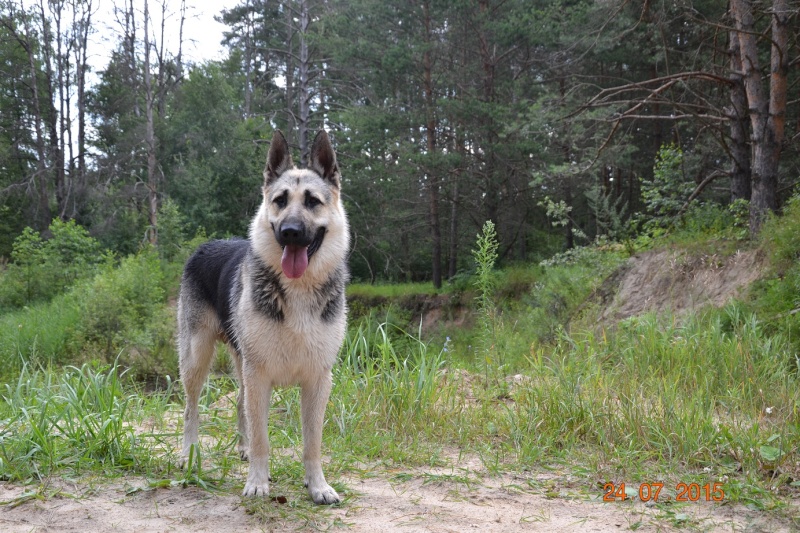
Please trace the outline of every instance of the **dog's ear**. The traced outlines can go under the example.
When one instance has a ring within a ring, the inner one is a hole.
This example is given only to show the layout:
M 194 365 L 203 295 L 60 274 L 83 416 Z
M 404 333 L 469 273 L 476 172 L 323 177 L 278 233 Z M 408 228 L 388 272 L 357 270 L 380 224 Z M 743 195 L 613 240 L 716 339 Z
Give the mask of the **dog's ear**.
M 264 172 L 265 186 L 268 186 L 284 172 L 292 167 L 293 163 L 288 143 L 280 130 L 275 130 L 271 143 Z
M 340 175 L 335 154 L 328 135 L 325 130 L 320 130 L 316 136 L 311 147 L 309 168 L 319 174 L 324 179 L 329 180 L 336 188 L 340 187 Z

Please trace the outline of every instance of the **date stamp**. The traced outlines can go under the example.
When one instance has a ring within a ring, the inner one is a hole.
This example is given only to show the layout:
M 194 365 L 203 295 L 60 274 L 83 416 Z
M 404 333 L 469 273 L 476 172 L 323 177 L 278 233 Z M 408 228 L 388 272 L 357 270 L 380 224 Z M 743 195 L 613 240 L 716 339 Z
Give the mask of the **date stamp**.
M 663 491 L 665 484 L 658 482 L 642 483 L 638 485 L 638 494 L 627 488 L 625 483 L 604 483 L 603 488 L 603 502 L 616 502 L 630 500 L 636 497 L 643 502 L 657 502 L 673 499 Z M 696 483 L 681 483 L 674 485 L 674 501 L 681 502 L 722 502 L 725 498 L 723 483 L 718 482 L 702 484 Z M 634 485 L 630 489 L 635 489 Z

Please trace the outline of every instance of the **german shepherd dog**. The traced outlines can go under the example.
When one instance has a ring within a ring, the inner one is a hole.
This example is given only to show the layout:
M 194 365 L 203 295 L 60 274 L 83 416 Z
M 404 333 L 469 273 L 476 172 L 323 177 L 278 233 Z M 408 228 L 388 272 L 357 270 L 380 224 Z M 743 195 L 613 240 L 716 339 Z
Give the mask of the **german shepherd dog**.
M 201 390 L 209 373 L 217 339 L 228 344 L 240 386 L 237 405 L 240 456 L 250 464 L 243 496 L 268 496 L 269 487 L 269 448 L 267 422 L 273 386 L 300 385 L 305 483 L 312 500 L 319 505 L 340 502 L 337 492 L 326 483 L 321 466 L 321 445 L 324 414 L 332 385 L 332 369 L 345 334 L 346 320 L 345 286 L 349 276 L 346 261 L 349 248 L 349 228 L 340 195 L 341 179 L 336 157 L 326 131 L 319 131 L 311 147 L 309 167 L 300 170 L 293 165 L 288 143 L 280 131 L 274 132 L 264 172 L 263 201 L 249 228 L 249 240 L 215 240 L 202 245 L 187 263 L 183 273 L 178 306 L 178 339 L 181 375 L 186 397 L 182 461 L 187 461 L 192 445 L 198 444 L 198 403 Z

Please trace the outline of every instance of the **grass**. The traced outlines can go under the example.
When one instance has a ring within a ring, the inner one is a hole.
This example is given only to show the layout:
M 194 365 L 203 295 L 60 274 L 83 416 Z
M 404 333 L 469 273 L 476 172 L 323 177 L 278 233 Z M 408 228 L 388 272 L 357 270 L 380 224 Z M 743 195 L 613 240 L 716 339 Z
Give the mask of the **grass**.
M 434 295 L 438 293 L 431 282 L 420 282 L 416 283 L 384 284 L 353 283 L 347 287 L 347 297 L 376 298 L 396 298 L 404 296 L 419 295 Z
M 19 310 L 0 315 L 0 362 L 2 366 L 0 374 L 3 378 L 12 379 L 18 374 L 24 362 L 29 362 L 33 364 L 66 363 L 63 357 L 73 332 L 77 329 L 81 316 L 73 294 L 63 294 L 55 297 L 52 302 L 34 304 Z

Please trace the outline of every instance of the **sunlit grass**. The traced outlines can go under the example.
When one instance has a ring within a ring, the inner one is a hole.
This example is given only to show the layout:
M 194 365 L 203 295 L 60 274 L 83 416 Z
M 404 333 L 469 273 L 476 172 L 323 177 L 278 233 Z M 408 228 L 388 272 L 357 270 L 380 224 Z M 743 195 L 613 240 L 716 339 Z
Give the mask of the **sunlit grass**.
M 347 286 L 347 295 L 351 297 L 355 296 L 369 298 L 395 298 L 404 296 L 419 295 L 433 295 L 438 293 L 431 282 L 426 282 L 422 283 L 379 284 L 354 283 Z

